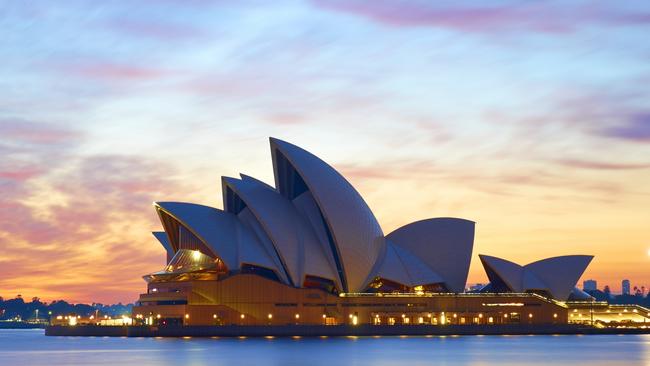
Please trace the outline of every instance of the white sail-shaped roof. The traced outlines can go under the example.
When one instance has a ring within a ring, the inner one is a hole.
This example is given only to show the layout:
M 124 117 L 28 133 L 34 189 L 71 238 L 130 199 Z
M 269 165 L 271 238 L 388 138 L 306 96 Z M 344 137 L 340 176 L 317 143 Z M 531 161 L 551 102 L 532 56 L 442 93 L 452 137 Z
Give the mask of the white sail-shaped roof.
M 273 159 L 276 187 L 283 196 L 292 200 L 306 191 L 310 191 L 321 212 L 330 237 L 333 254 L 344 290 L 353 292 L 362 291 L 371 275 L 372 270 L 385 245 L 382 231 L 373 213 L 360 195 L 348 181 L 332 167 L 314 155 L 296 146 L 283 141 L 270 138 Z
M 475 223 L 471 221 L 457 218 L 432 218 L 411 223 L 396 230 L 387 235 L 386 239 L 407 250 L 412 253 L 429 267 L 432 271 L 442 276 L 447 289 L 453 292 L 462 292 L 466 284 L 473 246 Z
M 547 287 L 550 293 L 556 298 L 561 299 L 565 299 L 569 297 L 579 279 L 582 275 L 593 258 L 593 256 L 585 255 L 569 255 L 550 258 L 545 259 L 531 263 L 525 266 L 525 270 L 533 272 Z
M 511 291 L 520 293 L 524 292 L 523 281 L 523 267 L 513 262 L 501 258 L 484 255 L 478 255 L 488 275 L 489 279 L 493 284 L 498 281 L 502 281 L 509 289 Z
M 275 271 L 280 279 L 283 278 L 281 269 L 276 264 L 269 253 L 263 248 L 253 233 L 240 222 L 235 215 L 215 208 L 196 204 L 177 202 L 155 202 L 157 208 L 173 218 L 194 234 L 198 238 L 217 256 L 222 260 L 228 269 L 237 270 L 245 263 L 264 267 Z M 167 232 L 168 236 L 172 233 Z
M 519 292 L 538 290 L 546 291 L 554 298 L 565 301 L 571 294 L 577 282 L 594 256 L 582 255 L 576 255 L 562 256 L 545 259 L 522 266 L 506 260 L 495 257 L 479 255 L 492 284 L 503 282 L 508 286 L 510 291 Z
M 316 237 L 308 223 L 297 211 L 292 202 L 282 196 L 271 187 L 251 177 L 245 176 L 242 180 L 226 177 L 221 178 L 226 196 L 229 189 L 236 194 L 256 218 L 272 242 L 284 268 L 290 277 L 294 285 L 298 287 L 302 286 L 306 274 L 314 275 L 337 282 L 338 277 L 335 270 L 331 268 Z M 227 197 L 224 202 L 236 201 Z M 226 204 L 226 211 L 231 210 Z
M 172 259 L 175 253 L 173 248 L 166 233 L 164 231 L 160 232 L 152 232 L 153 236 L 157 239 L 164 248 L 166 252 L 168 260 L 168 261 Z

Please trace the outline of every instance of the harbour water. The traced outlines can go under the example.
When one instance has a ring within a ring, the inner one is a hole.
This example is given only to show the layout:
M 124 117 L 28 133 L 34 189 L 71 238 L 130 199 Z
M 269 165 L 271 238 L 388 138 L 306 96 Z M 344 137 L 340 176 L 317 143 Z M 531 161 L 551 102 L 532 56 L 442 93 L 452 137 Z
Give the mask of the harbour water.
M 514 336 L 457 336 L 411 337 L 267 338 L 126 338 L 94 337 L 46 337 L 41 329 L 28 330 L 0 330 L 0 365 L 47 365 L 51 366 L 90 365 L 256 365 L 360 366 L 367 365 L 481 365 L 587 365 L 591 366 L 634 365 L 650 365 L 650 335 L 610 335 Z

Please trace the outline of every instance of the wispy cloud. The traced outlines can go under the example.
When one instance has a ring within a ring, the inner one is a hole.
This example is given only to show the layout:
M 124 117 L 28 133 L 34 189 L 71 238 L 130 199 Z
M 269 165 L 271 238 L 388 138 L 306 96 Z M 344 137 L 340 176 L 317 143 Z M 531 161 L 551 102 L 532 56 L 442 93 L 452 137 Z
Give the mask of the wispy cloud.
M 632 116 L 626 121 L 618 125 L 605 128 L 599 131 L 602 136 L 636 142 L 643 142 L 645 143 L 650 142 L 650 113 L 645 113 Z
M 54 124 L 41 123 L 18 118 L 0 118 L 0 135 L 2 135 L 4 143 L 56 144 L 60 143 L 71 142 L 80 138 L 81 136 L 80 132 L 62 127 Z
M 106 61 L 85 61 L 61 65 L 57 69 L 69 75 L 87 79 L 92 79 L 110 81 L 118 81 L 128 82 L 153 80 L 171 74 L 171 71 L 153 67 L 146 67 L 131 63 L 118 63 Z
M 558 164 L 569 167 L 574 168 L 579 168 L 599 170 L 631 170 L 646 169 L 650 168 L 650 163 L 629 163 L 609 162 L 593 161 L 585 160 L 565 159 L 561 159 L 556 161 Z
M 106 24 L 107 28 L 113 31 L 126 35 L 145 38 L 167 42 L 192 41 L 198 41 L 205 38 L 207 35 L 203 29 L 192 25 L 180 23 L 147 21 L 140 19 L 136 20 L 132 19 L 124 19 L 122 18 L 109 21 Z
M 414 0 L 391 1 L 387 0 L 312 0 L 316 5 L 326 9 L 354 14 L 384 24 L 397 27 L 438 27 L 467 32 L 533 31 L 547 33 L 563 33 L 572 32 L 578 27 L 591 23 L 610 25 L 650 25 L 650 12 L 636 12 L 595 3 L 573 4 L 555 1 L 547 2 L 526 2 L 512 1 L 504 3 L 489 5 L 483 3 L 441 2 Z
M 44 297 L 65 297 L 72 300 L 91 300 L 112 301 L 117 294 L 125 295 L 128 290 L 104 292 L 105 286 L 111 286 L 111 276 L 124 283 L 130 283 L 144 273 L 154 270 L 163 263 L 154 255 L 158 249 L 146 230 L 156 224 L 150 202 L 161 197 L 168 197 L 185 189 L 174 178 L 174 168 L 153 158 L 118 155 L 74 155 L 74 150 L 81 134 L 74 130 L 30 121 L 16 126 L 3 125 L 3 130 L 12 136 L 13 145 L 6 147 L 7 151 L 15 150 L 16 154 L 8 154 L 0 165 L 0 246 L 17 249 L 7 259 L 11 263 L 0 280 L 2 290 L 29 291 L 31 286 L 24 281 L 48 284 L 37 286 L 39 294 Z M 113 267 L 118 260 L 125 270 L 116 275 Z M 20 170 L 10 168 L 21 165 L 27 160 L 32 164 Z M 133 298 L 135 286 L 130 288 L 131 295 L 122 299 Z M 24 144 L 37 144 L 27 150 L 23 149 Z

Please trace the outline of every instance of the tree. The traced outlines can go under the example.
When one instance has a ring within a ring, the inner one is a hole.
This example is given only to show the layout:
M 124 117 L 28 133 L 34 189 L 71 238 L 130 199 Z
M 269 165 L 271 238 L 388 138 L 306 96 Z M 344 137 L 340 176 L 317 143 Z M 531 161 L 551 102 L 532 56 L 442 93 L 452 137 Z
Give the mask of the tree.
M 603 290 L 603 291 L 607 298 L 610 298 L 611 296 L 611 291 L 609 285 L 606 285 Z

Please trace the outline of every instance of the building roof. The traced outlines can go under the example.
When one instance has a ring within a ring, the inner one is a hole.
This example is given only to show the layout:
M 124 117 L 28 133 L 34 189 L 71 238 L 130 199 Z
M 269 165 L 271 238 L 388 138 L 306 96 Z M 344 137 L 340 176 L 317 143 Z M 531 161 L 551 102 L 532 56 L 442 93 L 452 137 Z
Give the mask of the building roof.
M 546 291 L 554 298 L 561 300 L 567 300 L 574 289 L 577 282 L 594 256 L 586 255 L 571 255 L 548 258 L 522 266 L 504 259 L 485 255 L 478 255 L 494 288 L 498 289 L 503 285 L 507 286 L 507 290 L 515 292 Z
M 252 265 L 266 268 L 276 273 L 278 281 L 297 287 L 304 286 L 309 275 L 309 284 L 331 281 L 339 292 L 365 292 L 377 277 L 409 287 L 434 284 L 453 292 L 463 292 L 467 278 L 475 233 L 475 222 L 457 218 L 434 218 L 417 221 L 403 226 L 385 236 L 374 215 L 357 190 L 335 169 L 308 151 L 284 141 L 270 138 L 275 187 L 244 174 L 240 178 L 222 177 L 223 210 L 198 204 L 175 202 L 159 202 L 154 204 L 166 232 L 153 233 L 171 257 L 180 250 L 197 250 L 211 257 L 216 257 L 233 274 Z M 568 296 L 574 283 L 592 258 L 588 256 L 562 257 L 536 262 L 523 267 L 495 257 L 480 256 L 493 284 L 514 291 L 542 288 L 559 297 Z

